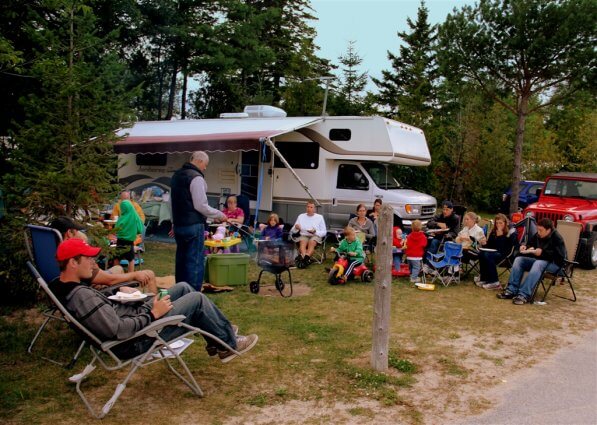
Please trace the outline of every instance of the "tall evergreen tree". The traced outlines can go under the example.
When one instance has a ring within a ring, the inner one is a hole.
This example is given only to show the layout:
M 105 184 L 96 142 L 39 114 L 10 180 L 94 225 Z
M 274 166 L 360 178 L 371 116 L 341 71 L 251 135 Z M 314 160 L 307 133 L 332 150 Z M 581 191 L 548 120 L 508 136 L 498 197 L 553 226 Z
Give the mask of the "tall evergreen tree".
M 414 23 L 410 18 L 406 18 L 410 32 L 398 32 L 398 36 L 405 43 L 399 47 L 399 56 L 388 51 L 388 57 L 392 66 L 392 70 L 382 70 L 382 79 L 372 79 L 379 88 L 378 103 L 388 109 L 390 115 L 400 120 L 418 127 L 424 128 L 429 125 L 432 119 L 435 101 L 434 84 L 438 76 L 435 61 L 434 45 L 436 38 L 436 26 L 428 23 L 428 11 L 423 1 L 417 11 L 417 19 Z
M 5 177 L 6 188 L 10 188 L 9 204 L 21 206 L 31 216 L 62 214 L 73 214 L 104 202 L 115 190 L 113 183 L 116 169 L 116 157 L 111 143 L 116 139 L 114 130 L 130 117 L 129 103 L 133 94 L 125 90 L 126 67 L 110 50 L 110 40 L 95 37 L 95 17 L 91 8 L 81 0 L 60 0 L 52 3 L 53 7 L 33 17 L 28 29 L 44 49 L 37 52 L 28 71 L 38 85 L 38 90 L 22 100 L 27 117 L 10 140 L 10 162 L 16 172 Z
M 339 82 L 338 86 L 334 91 L 334 95 L 329 110 L 336 115 L 362 115 L 367 108 L 364 92 L 368 79 L 368 72 L 359 73 L 358 68 L 363 61 L 356 50 L 354 41 L 349 41 L 346 53 L 339 57 L 341 75 L 339 77 Z
M 567 0 L 559 2 L 548 2 L 541 0 L 482 0 L 474 7 L 466 6 L 456 13 L 449 15 L 445 23 L 440 27 L 438 56 L 442 69 L 442 73 L 452 79 L 465 79 L 486 92 L 517 118 L 512 175 L 512 193 L 510 209 L 513 213 L 517 208 L 519 184 L 521 177 L 524 137 L 527 118 L 538 109 L 557 102 L 584 84 L 594 85 L 596 57 L 594 48 L 596 40 L 595 25 L 597 18 L 597 4 L 590 0 Z M 532 98 L 542 100 L 531 107 Z M 557 96 L 548 96 L 557 89 Z

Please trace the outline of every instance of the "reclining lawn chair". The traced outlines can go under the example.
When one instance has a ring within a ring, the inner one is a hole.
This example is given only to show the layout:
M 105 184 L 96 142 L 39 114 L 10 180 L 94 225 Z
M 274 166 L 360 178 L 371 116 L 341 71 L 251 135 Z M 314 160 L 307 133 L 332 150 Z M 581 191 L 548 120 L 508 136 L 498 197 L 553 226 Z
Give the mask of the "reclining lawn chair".
M 27 225 L 25 231 L 25 237 L 26 245 L 31 261 L 33 261 L 46 281 L 50 281 L 59 276 L 60 272 L 55 256 L 57 247 L 62 241 L 62 236 L 58 230 L 47 227 L 32 225 Z M 54 304 L 51 303 L 42 313 L 45 318 L 35 334 L 26 351 L 31 354 L 33 350 L 34 345 L 45 328 L 48 323 L 52 320 L 64 321 L 64 319 Z M 42 358 L 55 364 L 66 367 L 72 367 L 83 349 L 85 343 L 82 342 L 72 358 L 69 362 L 63 362 L 47 357 L 42 356 Z
M 544 302 L 551 289 L 557 284 L 558 280 L 569 285 L 572 294 L 572 298 L 565 297 L 557 294 L 555 296 L 575 302 L 577 298 L 571 281 L 573 274 L 575 265 L 579 264 L 575 260 L 579 244 L 579 240 L 582 229 L 582 224 L 577 222 L 569 222 L 558 219 L 557 226 L 557 230 L 564 240 L 567 256 L 563 264 L 557 272 L 553 273 L 545 272 L 542 277 L 539 284 L 535 287 L 532 297 L 534 299 L 538 291 L 538 287 L 541 286 L 543 290 L 543 297 L 540 302 Z M 549 281 L 546 288 L 545 280 Z
M 445 242 L 444 247 L 444 251 L 436 254 L 428 253 L 429 264 L 434 270 L 432 271 L 433 277 L 432 283 L 439 279 L 445 287 L 452 283 L 460 283 L 460 273 L 462 253 L 462 245 L 454 242 Z
M 59 276 L 60 272 L 58 264 L 55 257 L 57 248 L 62 241 L 62 237 L 59 231 L 55 229 L 47 227 L 35 225 L 27 225 L 25 229 L 25 236 L 26 246 L 31 260 L 36 266 L 44 280 L 48 282 Z M 34 345 L 45 328 L 51 320 L 58 320 L 64 322 L 64 318 L 53 303 L 50 303 L 48 307 L 42 313 L 45 318 L 28 346 L 27 352 L 32 353 Z M 73 366 L 81 352 L 86 342 L 82 342 L 70 361 L 66 363 L 42 356 L 42 358 L 55 364 L 69 368 Z M 138 282 L 128 282 L 108 287 L 101 291 L 112 293 L 122 286 L 137 286 Z
M 75 318 L 70 313 L 50 290 L 46 282 L 31 263 L 27 262 L 29 269 L 64 319 L 89 345 L 92 357 L 90 362 L 81 373 L 70 376 L 69 381 L 76 384 L 76 390 L 90 413 L 95 418 L 100 419 L 107 415 L 120 396 L 135 373 L 138 369 L 160 361 L 165 361 L 169 370 L 191 389 L 195 395 L 202 397 L 203 393 L 186 364 L 175 349 L 169 349 L 170 345 L 187 337 L 198 334 L 205 336 L 220 344 L 226 349 L 241 355 L 216 336 L 197 328 L 184 323 L 185 315 L 176 315 L 159 319 L 153 322 L 126 340 L 101 341 Z M 130 367 L 126 377 L 117 385 L 113 394 L 99 412 L 95 410 L 81 389 L 81 384 L 97 367 L 96 363 L 102 366 L 106 371 L 111 372 Z M 148 337 L 154 339 L 152 344 L 147 351 L 132 358 L 125 358 L 117 354 L 119 349 L 131 341 L 143 337 Z M 177 326 L 183 329 L 183 333 L 169 341 L 165 341 L 159 334 L 166 326 Z M 176 358 L 185 376 L 175 369 L 169 361 L 172 356 Z

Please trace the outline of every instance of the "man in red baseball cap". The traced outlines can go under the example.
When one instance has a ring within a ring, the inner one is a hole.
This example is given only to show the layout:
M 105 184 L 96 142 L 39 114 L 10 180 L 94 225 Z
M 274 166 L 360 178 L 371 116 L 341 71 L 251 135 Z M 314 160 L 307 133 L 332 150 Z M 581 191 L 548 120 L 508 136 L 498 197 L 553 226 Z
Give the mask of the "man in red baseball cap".
M 66 308 L 85 326 L 101 340 L 127 339 L 154 321 L 164 316 L 183 314 L 186 318 L 184 322 L 215 335 L 242 354 L 255 346 L 259 337 L 254 334 L 246 336 L 237 335 L 230 322 L 208 297 L 196 291 L 187 282 L 179 282 L 168 290 L 169 295 L 160 298 L 145 298 L 135 302 L 123 303 L 109 298 L 83 281 L 91 276 L 95 262 L 94 257 L 99 254 L 100 248 L 92 247 L 82 240 L 74 238 L 63 242 L 58 246 L 56 255 L 61 272 L 59 277 L 50 282 L 49 287 Z M 120 348 L 119 355 L 133 357 L 145 351 L 151 346 L 153 339 L 148 338 Z M 226 363 L 238 355 L 226 349 L 207 337 L 207 350 L 210 355 L 218 354 L 222 362 Z M 170 326 L 162 330 L 160 334 L 167 341 L 183 333 L 185 329 L 175 326 Z

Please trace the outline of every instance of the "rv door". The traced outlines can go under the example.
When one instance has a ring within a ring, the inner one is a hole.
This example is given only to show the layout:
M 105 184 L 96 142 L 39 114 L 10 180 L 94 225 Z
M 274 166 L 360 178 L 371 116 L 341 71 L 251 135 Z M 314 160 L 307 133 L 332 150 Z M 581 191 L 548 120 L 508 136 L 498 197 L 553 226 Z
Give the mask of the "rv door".
M 356 214 L 356 206 L 361 203 L 369 204 L 374 198 L 373 191 L 375 186 L 369 179 L 369 177 L 359 164 L 351 162 L 341 162 L 337 164 L 336 176 L 332 176 L 332 192 L 334 197 L 328 218 L 330 222 L 330 227 L 342 227 L 346 225 L 351 214 Z

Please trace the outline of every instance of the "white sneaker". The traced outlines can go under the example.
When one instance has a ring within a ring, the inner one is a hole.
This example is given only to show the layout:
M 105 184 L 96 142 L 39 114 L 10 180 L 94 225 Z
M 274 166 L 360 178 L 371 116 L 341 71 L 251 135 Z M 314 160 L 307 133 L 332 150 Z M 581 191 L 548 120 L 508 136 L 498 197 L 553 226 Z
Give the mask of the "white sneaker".
M 479 287 L 482 287 L 488 282 L 480 280 L 480 276 L 476 276 L 475 275 L 474 280 L 475 285 Z
M 490 283 L 488 283 L 482 285 L 483 289 L 490 290 L 502 289 L 501 288 L 501 283 L 498 281 Z

